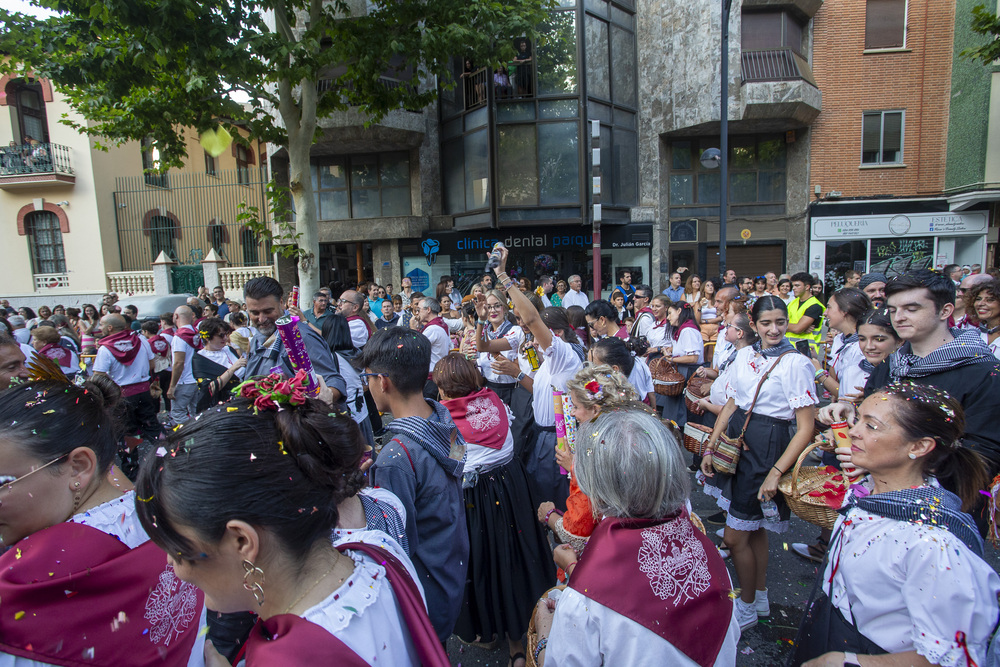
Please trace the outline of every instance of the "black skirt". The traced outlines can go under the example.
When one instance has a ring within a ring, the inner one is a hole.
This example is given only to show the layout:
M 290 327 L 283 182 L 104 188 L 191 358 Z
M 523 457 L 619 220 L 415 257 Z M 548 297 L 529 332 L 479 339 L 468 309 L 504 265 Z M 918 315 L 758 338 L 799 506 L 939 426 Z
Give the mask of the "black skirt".
M 765 521 L 757 495 L 761 486 L 771 469 L 784 452 L 791 439 L 794 422 L 755 414 L 751 416 L 744 438 L 749 449 L 742 450 L 735 475 L 715 475 L 719 492 L 718 505 L 728 513 L 726 525 L 737 530 L 752 531 L 762 527 L 773 532 L 783 532 L 787 529 L 790 512 L 783 495 L 778 491 L 773 498 L 779 510 L 779 521 Z M 739 436 L 746 418 L 744 410 L 737 408 L 730 419 L 726 434 L 731 437 Z
M 535 516 L 535 503 L 530 491 L 523 464 L 516 458 L 510 462 L 480 476 L 475 486 L 464 490 L 470 546 L 469 563 L 463 608 L 454 630 L 462 640 L 487 642 L 507 636 L 517 639 L 525 633 L 536 602 L 555 581 L 555 568 L 542 525 Z
M 514 456 L 527 465 L 530 456 L 535 444 L 534 418 L 533 411 L 533 394 L 518 383 L 512 392 L 509 406 L 515 418 L 511 426 L 512 435 L 514 440 Z M 502 394 L 500 400 L 504 400 Z

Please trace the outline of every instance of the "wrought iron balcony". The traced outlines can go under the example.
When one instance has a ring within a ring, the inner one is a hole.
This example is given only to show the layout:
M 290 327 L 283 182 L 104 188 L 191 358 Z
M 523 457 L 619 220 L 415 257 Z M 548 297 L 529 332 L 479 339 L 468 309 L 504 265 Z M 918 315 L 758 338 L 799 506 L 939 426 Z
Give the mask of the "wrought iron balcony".
M 762 50 L 748 50 L 742 51 L 742 78 L 744 82 L 777 81 L 785 81 L 804 80 L 816 87 L 811 69 L 806 60 L 789 48 L 779 48 Z
M 29 144 L 17 145 L 12 143 L 6 147 L 0 147 L 0 188 L 19 188 L 49 184 L 75 184 L 75 176 L 71 161 L 71 149 L 67 146 L 51 143 L 33 142 Z

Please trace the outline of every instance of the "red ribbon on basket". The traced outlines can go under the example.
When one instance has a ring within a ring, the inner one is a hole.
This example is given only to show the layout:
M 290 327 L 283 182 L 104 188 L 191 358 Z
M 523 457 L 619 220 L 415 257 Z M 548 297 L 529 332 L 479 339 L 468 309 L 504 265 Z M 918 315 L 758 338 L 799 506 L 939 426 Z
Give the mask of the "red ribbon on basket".
M 830 479 L 823 484 L 822 488 L 811 491 L 807 494 L 808 496 L 822 499 L 825 505 L 833 509 L 839 509 L 843 504 L 848 489 L 843 474 L 832 466 L 824 466 L 823 473 L 830 475 Z

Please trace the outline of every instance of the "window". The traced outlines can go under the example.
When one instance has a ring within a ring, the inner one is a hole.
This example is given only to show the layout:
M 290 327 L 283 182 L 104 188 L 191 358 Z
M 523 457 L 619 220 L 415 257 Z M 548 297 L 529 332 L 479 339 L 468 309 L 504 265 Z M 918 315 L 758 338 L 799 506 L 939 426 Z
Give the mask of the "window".
M 249 185 L 250 181 L 249 166 L 251 161 L 249 152 L 247 148 L 239 144 L 234 144 L 235 148 L 236 165 L 237 169 L 238 183 L 242 185 Z
M 49 211 L 36 211 L 27 215 L 25 219 L 25 228 L 29 241 L 33 270 L 35 274 L 51 274 L 66 273 L 66 268 L 61 228 L 57 216 Z
M 905 46 L 907 0 L 867 0 L 866 7 L 865 49 L 876 49 L 901 48 Z
M 863 113 L 862 144 L 862 164 L 876 165 L 883 164 L 900 164 L 903 160 L 903 135 L 904 111 L 877 111 Z
M 209 175 L 216 176 L 218 166 L 217 159 L 211 155 L 207 151 L 204 153 L 205 167 L 205 172 Z
M 151 254 L 154 262 L 162 251 L 170 258 L 176 261 L 177 257 L 174 245 L 175 233 L 175 224 L 170 218 L 160 215 L 150 218 L 150 232 Z
M 148 185 L 164 188 L 169 188 L 169 183 L 167 174 L 163 173 L 147 173 L 151 170 L 155 170 L 160 168 L 159 151 L 150 138 L 142 140 L 142 164 L 144 172 L 144 182 Z
M 45 105 L 41 85 L 37 83 L 29 83 L 24 80 L 16 80 L 7 84 L 6 91 L 7 99 L 11 102 L 17 117 L 16 121 L 20 134 L 21 144 L 27 144 L 30 138 L 43 143 L 49 143 Z
M 343 157 L 324 164 L 314 164 L 311 168 L 318 219 L 329 220 L 399 216 L 411 215 L 410 192 L 410 178 L 408 156 L 404 152 Z
M 802 56 L 803 26 L 788 12 L 742 12 L 741 42 L 742 50 L 766 50 L 782 48 L 788 48 Z
M 227 235 L 225 228 L 220 222 L 213 222 L 208 229 L 208 238 L 210 245 L 221 257 L 225 258 L 225 243 Z
M 244 227 L 240 233 L 240 239 L 242 250 L 243 266 L 256 266 L 260 265 L 259 250 L 259 245 L 257 237 L 251 229 Z
M 728 198 L 730 215 L 766 215 L 783 214 L 786 209 L 786 148 L 783 135 L 736 135 L 730 137 Z M 706 138 L 676 141 L 671 144 L 669 183 L 669 197 L 670 215 L 678 217 L 719 216 L 721 176 L 718 168 L 710 169 L 703 166 L 698 158 L 705 149 L 719 146 L 718 138 Z

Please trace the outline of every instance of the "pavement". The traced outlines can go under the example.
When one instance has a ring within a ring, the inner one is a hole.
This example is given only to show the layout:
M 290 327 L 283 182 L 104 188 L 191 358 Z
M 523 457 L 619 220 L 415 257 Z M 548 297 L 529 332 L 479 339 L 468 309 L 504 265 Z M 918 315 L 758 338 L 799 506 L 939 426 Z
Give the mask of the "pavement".
M 769 533 L 770 542 L 768 574 L 768 586 L 771 616 L 760 621 L 757 626 L 744 630 L 739 643 L 736 663 L 737 667 L 763 666 L 774 667 L 784 664 L 790 654 L 791 646 L 818 573 L 818 564 L 801 558 L 791 551 L 792 542 L 813 542 L 819 533 L 819 528 L 793 515 L 787 532 L 780 535 Z M 453 636 L 448 643 L 448 654 L 453 666 L 502 667 L 507 666 L 509 657 L 505 644 L 497 649 L 490 651 L 466 645 Z M 693 484 L 692 505 L 695 512 L 704 519 L 719 511 L 714 500 L 703 493 L 701 487 Z M 995 547 L 987 545 L 986 559 L 994 569 L 1000 570 L 1000 553 Z M 712 541 L 722 543 L 713 533 L 722 526 L 705 524 Z M 731 578 L 737 583 L 731 560 L 727 560 Z

